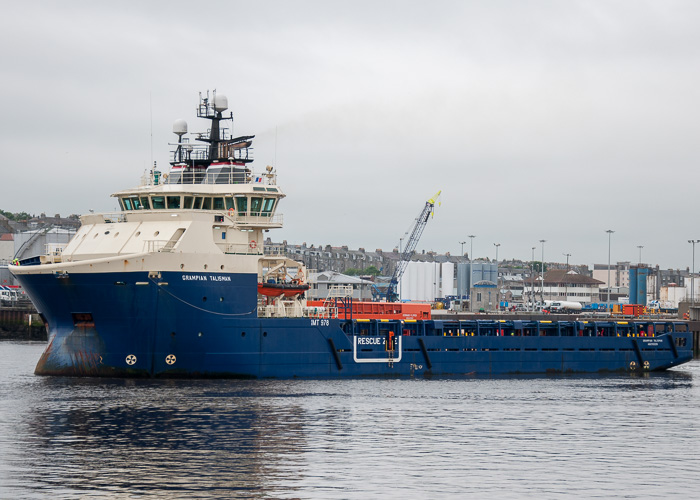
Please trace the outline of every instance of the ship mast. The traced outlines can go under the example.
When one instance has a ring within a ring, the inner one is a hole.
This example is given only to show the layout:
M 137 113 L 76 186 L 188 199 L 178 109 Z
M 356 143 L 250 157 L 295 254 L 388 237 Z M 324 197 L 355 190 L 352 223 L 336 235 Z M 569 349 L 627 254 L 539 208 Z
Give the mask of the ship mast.
M 208 119 L 212 122 L 208 137 L 202 135 L 196 139 L 210 144 L 209 148 L 208 157 L 209 162 L 215 161 L 219 155 L 219 143 L 222 142 L 220 124 L 221 120 L 233 120 L 232 111 L 227 118 L 223 116 L 223 112 L 228 109 L 228 99 L 222 95 L 217 95 L 214 89 L 212 99 L 209 98 L 209 92 L 204 98 L 200 92 L 200 103 L 197 112 L 197 117 Z

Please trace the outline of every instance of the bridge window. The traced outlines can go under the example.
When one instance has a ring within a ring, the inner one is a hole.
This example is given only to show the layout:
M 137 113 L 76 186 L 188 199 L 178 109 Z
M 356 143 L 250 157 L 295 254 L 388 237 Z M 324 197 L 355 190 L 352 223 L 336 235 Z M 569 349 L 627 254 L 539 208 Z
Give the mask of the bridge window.
M 142 207 L 144 209 L 150 209 L 149 200 L 147 196 L 146 197 L 142 197 L 140 198 Z
M 234 207 L 234 202 L 233 197 L 228 196 L 228 197 L 225 198 L 226 208 L 226 210 L 233 209 Z
M 263 207 L 263 215 L 268 216 L 270 215 L 274 207 L 275 202 L 275 198 L 267 198 L 264 200 Z
M 216 210 L 225 210 L 224 199 L 223 197 L 216 197 L 214 198 L 213 199 L 213 209 Z
M 247 197 L 237 197 L 235 198 L 236 204 L 236 208 L 239 216 L 245 216 L 247 212 Z
M 202 205 L 202 209 L 205 210 L 211 210 L 211 207 L 212 199 L 208 197 L 207 197 L 203 199 Z
M 161 196 L 153 196 L 151 200 L 152 202 L 153 209 L 164 209 L 165 207 L 165 197 Z
M 195 197 L 193 207 L 193 209 L 197 210 L 201 209 L 202 203 L 202 197 Z
M 168 196 L 167 199 L 167 203 L 168 209 L 179 209 L 180 207 L 180 196 Z
M 259 215 L 260 212 L 262 207 L 262 198 L 256 197 L 252 197 L 251 200 L 251 215 Z
M 119 201 L 121 201 L 120 205 L 122 206 L 122 210 L 137 210 L 142 208 L 140 203 L 138 197 L 125 197 Z
M 193 203 L 194 198 L 190 196 L 186 196 L 184 197 L 183 208 L 186 209 L 192 209 Z

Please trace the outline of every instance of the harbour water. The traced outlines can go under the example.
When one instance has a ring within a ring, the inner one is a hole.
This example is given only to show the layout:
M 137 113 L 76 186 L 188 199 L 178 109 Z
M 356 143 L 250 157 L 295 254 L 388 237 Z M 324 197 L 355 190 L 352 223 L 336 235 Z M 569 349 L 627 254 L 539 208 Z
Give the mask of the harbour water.
M 34 377 L 33 370 L 45 343 L 0 342 L 0 498 L 44 498 L 126 497 L 157 498 L 498 498 L 693 498 L 700 494 L 700 359 L 665 373 L 641 375 L 565 376 L 388 380 L 194 380 L 129 380 Z

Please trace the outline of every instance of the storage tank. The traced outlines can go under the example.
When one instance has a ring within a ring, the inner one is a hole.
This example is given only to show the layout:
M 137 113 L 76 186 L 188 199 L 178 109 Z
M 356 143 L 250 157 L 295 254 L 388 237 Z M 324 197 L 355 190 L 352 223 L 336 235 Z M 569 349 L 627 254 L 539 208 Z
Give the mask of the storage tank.
M 631 267 L 629 271 L 629 304 L 637 304 L 646 306 L 647 300 L 647 278 L 649 274 L 649 269 L 644 267 Z
M 440 297 L 444 298 L 445 297 L 455 295 L 454 278 L 455 264 L 447 262 L 441 265 L 441 280 L 442 288 L 441 292 Z

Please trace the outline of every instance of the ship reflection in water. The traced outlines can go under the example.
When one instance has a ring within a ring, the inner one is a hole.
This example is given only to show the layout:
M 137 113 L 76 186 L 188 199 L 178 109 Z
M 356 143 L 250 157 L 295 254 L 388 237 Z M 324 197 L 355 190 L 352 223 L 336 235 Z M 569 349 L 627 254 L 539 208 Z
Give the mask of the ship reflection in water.
M 166 498 L 359 498 L 392 497 L 553 498 L 566 496 L 616 498 L 632 496 L 686 498 L 700 491 L 700 425 L 700 361 L 696 360 L 675 371 L 640 375 L 472 378 L 429 380 L 344 380 L 318 381 L 162 380 L 46 378 L 32 375 L 33 363 L 44 345 L 3 343 L 0 347 L 0 498 L 105 496 Z

